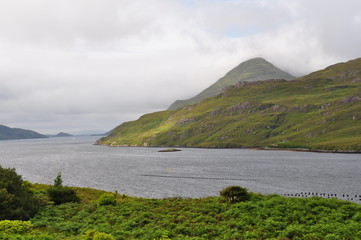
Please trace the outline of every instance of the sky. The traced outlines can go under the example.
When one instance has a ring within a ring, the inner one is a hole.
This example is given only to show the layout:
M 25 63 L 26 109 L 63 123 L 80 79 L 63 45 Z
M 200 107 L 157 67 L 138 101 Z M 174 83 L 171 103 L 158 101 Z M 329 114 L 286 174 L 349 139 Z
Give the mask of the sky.
M 176 100 L 192 97 L 226 74 L 230 70 L 242 62 L 255 57 L 262 57 L 283 70 L 297 76 L 301 76 L 335 63 L 361 57 L 361 0 L 148 0 L 0 0 L 0 124 L 8 126 L 34 130 L 44 134 L 54 134 L 62 131 L 75 134 L 107 132 L 125 121 L 134 120 L 146 113 L 165 110 Z

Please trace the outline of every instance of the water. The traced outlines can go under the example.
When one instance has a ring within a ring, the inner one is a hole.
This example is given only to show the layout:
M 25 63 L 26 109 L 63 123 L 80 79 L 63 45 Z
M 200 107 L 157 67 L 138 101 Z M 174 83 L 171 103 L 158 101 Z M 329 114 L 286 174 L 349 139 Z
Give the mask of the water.
M 95 188 L 122 193 L 133 196 L 156 198 L 160 198 L 176 196 L 185 197 L 202 197 L 218 195 L 220 190 L 229 185 L 239 185 L 247 188 L 251 191 L 268 194 L 274 193 L 278 194 L 313 193 L 337 194 L 338 198 L 345 198 L 355 201 L 359 201 L 361 193 L 361 154 L 341 154 L 276 151 L 263 151 L 240 149 L 194 149 L 184 148 L 181 152 L 158 153 L 159 148 L 117 148 L 92 145 L 98 137 L 78 137 L 74 138 L 61 138 L 26 140 L 0 141 L 0 164 L 4 167 L 12 167 L 28 181 L 41 183 L 52 184 L 58 172 L 62 172 L 62 177 L 65 185 Z

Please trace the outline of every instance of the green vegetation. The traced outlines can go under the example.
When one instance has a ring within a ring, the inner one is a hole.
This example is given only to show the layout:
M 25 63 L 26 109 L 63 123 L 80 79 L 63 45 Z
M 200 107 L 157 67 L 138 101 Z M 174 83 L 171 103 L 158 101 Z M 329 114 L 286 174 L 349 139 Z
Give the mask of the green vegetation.
M 72 188 L 80 198 L 81 202 L 69 202 L 57 205 L 48 202 L 37 211 L 36 215 L 28 221 L 11 220 L 12 216 L 6 217 L 0 221 L 0 239 L 17 240 L 58 240 L 62 239 L 75 240 L 104 240 L 127 239 L 163 240 L 172 239 L 176 240 L 241 239 L 308 239 L 312 240 L 331 239 L 361 239 L 361 206 L 355 203 L 333 199 L 324 199 L 319 197 L 305 198 L 288 198 L 276 195 L 264 195 L 249 193 L 247 189 L 237 186 L 231 186 L 222 190 L 219 197 L 211 197 L 195 199 L 180 198 L 152 199 L 138 198 L 86 188 Z M 48 185 L 26 183 L 31 189 L 26 192 L 32 192 L 39 198 L 47 194 Z M 59 173 L 52 187 L 64 187 Z M 5 169 L 13 173 L 14 169 Z M 12 182 L 3 179 L 2 182 Z
M 95 230 L 90 230 L 85 233 L 85 235 L 80 239 L 85 240 L 115 240 L 115 239 L 112 235 L 100 232 L 94 231 Z
M 61 176 L 61 172 L 59 172 L 54 180 L 54 182 L 53 187 L 58 188 L 63 186 L 63 181 Z
M 152 146 L 195 147 L 258 147 L 281 148 L 295 148 L 322 151 L 333 151 L 346 152 L 361 151 L 361 58 L 347 62 L 334 65 L 322 70 L 292 81 L 280 80 L 272 80 L 253 82 L 244 82 L 228 88 L 220 95 L 205 100 L 198 104 L 184 107 L 175 111 L 165 111 L 145 115 L 135 121 L 124 123 L 117 127 L 106 137 L 99 140 L 98 144 L 117 146 Z
M 169 127 L 164 125 L 164 122 L 171 116 L 171 112 L 165 111 L 162 112 L 157 112 L 150 114 L 142 115 L 138 120 L 142 124 L 133 124 L 133 122 L 125 123 L 111 131 L 107 139 L 107 143 L 111 146 L 115 145 L 116 146 L 137 146 L 133 140 L 127 137 L 131 135 L 135 138 L 138 139 L 148 138 L 157 133 L 167 129 Z M 146 141 L 141 145 L 147 146 Z M 123 134 L 128 136 L 123 139 Z M 111 141 L 111 139 L 116 139 L 116 141 Z M 121 134 L 118 133 L 121 132 Z
M 117 204 L 116 195 L 116 194 L 105 193 L 101 195 L 97 201 L 99 207 L 100 206 L 106 206 L 110 205 L 115 206 Z
M 266 196 L 249 193 L 249 200 L 230 204 L 222 197 L 212 197 L 196 199 L 171 198 L 163 199 L 149 199 L 128 197 L 117 195 L 117 203 L 113 205 L 100 205 L 95 197 L 89 202 L 73 203 L 67 203 L 59 205 L 49 205 L 42 208 L 34 218 L 25 223 L 15 222 L 11 225 L 25 225 L 24 230 L 20 227 L 15 227 L 16 230 L 0 231 L 0 239 L 147 239 L 151 240 L 156 239 L 206 239 L 309 239 L 361 239 L 361 205 L 349 202 L 334 199 L 310 198 L 288 198 L 276 195 L 270 195 Z M 93 195 L 96 190 L 93 189 L 89 195 Z M 3 229 L 0 221 L 0 228 Z M 98 195 L 103 193 L 99 191 Z M 9 229 L 14 227 L 5 227 Z
M 185 100 L 178 100 L 171 105 L 167 110 L 177 110 L 187 105 L 192 105 L 200 102 L 207 98 L 215 96 L 221 94 L 223 89 L 228 86 L 236 84 L 240 82 L 246 81 L 250 82 L 255 81 L 271 79 L 280 79 L 293 80 L 294 77 L 272 65 L 272 64 L 261 58 L 255 58 L 242 63 L 230 71 L 223 77 L 206 89 L 197 95 L 189 99 Z
M 33 229 L 32 223 L 28 221 L 14 220 L 3 220 L 1 221 L 0 222 L 0 232 L 2 232 L 8 234 L 24 234 L 31 233 Z
M 21 176 L 16 173 L 15 169 L 6 168 L 0 167 L 0 220 L 27 220 L 33 216 L 37 212 L 40 207 L 40 200 L 37 199 L 34 194 L 29 188 L 29 183 L 22 180 Z M 8 222 L 0 222 L 0 229 L 5 228 L 7 223 Z

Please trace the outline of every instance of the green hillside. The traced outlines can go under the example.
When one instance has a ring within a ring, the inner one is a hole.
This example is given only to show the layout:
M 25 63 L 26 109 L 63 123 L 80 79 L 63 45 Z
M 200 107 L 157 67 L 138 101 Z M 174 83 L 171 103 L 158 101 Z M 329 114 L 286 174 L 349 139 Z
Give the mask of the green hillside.
M 187 105 L 192 105 L 198 103 L 207 98 L 215 96 L 221 93 L 224 88 L 231 85 L 234 85 L 240 82 L 245 81 L 251 82 L 255 81 L 271 79 L 281 79 L 292 80 L 295 78 L 289 74 L 284 72 L 262 58 L 255 58 L 242 63 L 230 71 L 223 77 L 206 89 L 197 95 L 189 99 L 183 100 L 178 100 L 173 103 L 167 110 L 176 110 L 181 108 Z
M 2 125 L 0 125 L 0 140 L 22 139 L 27 139 L 44 138 L 48 138 L 47 136 L 40 134 L 34 131 L 17 128 L 10 128 L 6 126 Z
M 292 81 L 280 80 L 271 80 L 251 82 L 243 82 L 230 87 L 221 94 L 205 100 L 198 104 L 184 107 L 176 111 L 164 111 L 145 115 L 135 121 L 125 123 L 117 127 L 106 137 L 99 140 L 97 144 L 102 144 L 114 146 L 128 145 L 141 146 L 173 146 L 196 147 L 263 147 L 286 148 L 302 148 L 312 150 L 343 151 L 361 151 L 361 58 L 344 63 L 340 63 Z

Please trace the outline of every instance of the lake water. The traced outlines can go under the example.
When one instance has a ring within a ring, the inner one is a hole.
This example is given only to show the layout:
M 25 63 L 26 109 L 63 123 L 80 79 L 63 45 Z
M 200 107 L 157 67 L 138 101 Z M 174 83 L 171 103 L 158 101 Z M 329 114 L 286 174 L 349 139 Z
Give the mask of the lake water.
M 325 198 L 337 194 L 338 198 L 361 202 L 361 154 L 339 154 L 281 151 L 266 151 L 239 149 L 211 149 L 179 148 L 183 151 L 165 153 L 157 152 L 161 148 L 109 147 L 93 145 L 98 137 L 66 137 L 45 139 L 0 141 L 0 166 L 14 168 L 24 179 L 34 182 L 52 184 L 58 172 L 62 172 L 64 185 L 96 188 L 122 193 L 133 196 L 156 198 L 160 198 L 176 196 L 185 197 L 202 197 L 219 195 L 219 191 L 228 185 L 239 185 L 247 188 L 251 191 L 268 194 L 274 193 L 288 195 L 301 194 L 307 196 L 323 194 Z

